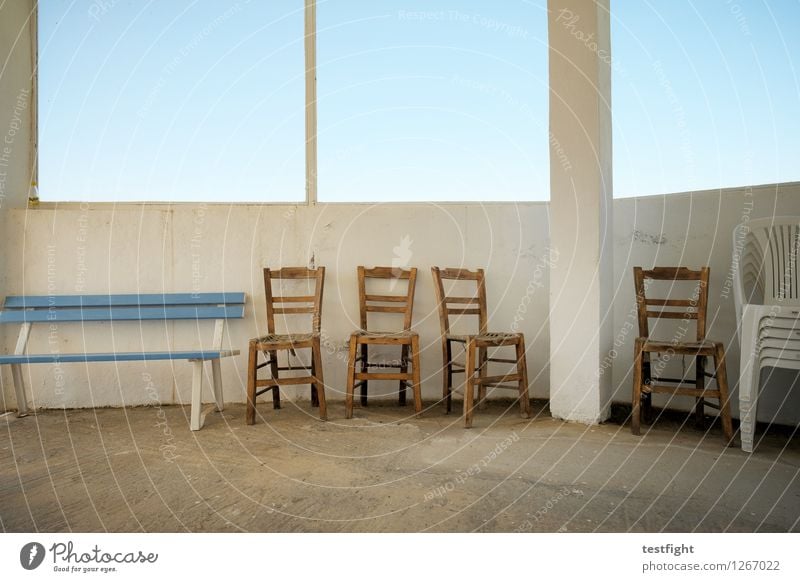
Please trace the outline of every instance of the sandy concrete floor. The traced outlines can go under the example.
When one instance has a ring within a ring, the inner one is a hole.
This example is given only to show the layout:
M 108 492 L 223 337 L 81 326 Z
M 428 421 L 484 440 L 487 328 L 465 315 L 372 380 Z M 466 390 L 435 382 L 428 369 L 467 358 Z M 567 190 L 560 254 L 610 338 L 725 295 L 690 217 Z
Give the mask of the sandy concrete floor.
M 343 420 L 343 405 L 333 403 L 328 423 L 318 421 L 306 403 L 287 403 L 278 411 L 261 402 L 256 426 L 245 427 L 243 405 L 228 406 L 223 414 L 209 413 L 203 431 L 188 431 L 188 407 L 45 411 L 20 420 L 6 414 L 0 421 L 0 528 L 4 531 L 276 531 L 589 531 L 800 531 L 800 445 L 786 433 L 765 436 L 754 455 L 743 454 L 738 448 L 723 448 L 720 430 L 715 425 L 707 434 L 673 420 L 662 420 L 642 438 L 632 437 L 627 427 L 612 423 L 591 427 L 553 420 L 540 405 L 533 420 L 521 420 L 511 405 L 496 402 L 476 415 L 475 429 L 463 430 L 458 415 L 445 416 L 437 405 L 418 419 L 407 416 L 410 409 L 377 405 L 357 412 L 354 420 Z

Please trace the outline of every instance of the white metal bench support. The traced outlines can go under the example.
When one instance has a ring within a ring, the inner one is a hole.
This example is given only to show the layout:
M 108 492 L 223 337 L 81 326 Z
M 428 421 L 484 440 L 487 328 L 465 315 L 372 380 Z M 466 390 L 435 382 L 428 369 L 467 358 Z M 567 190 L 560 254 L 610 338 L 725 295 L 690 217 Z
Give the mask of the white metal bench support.
M 17 364 L 11 365 L 11 369 L 17 404 L 17 417 L 23 417 L 28 415 L 29 411 L 27 403 L 21 365 Z
M 219 358 L 211 361 L 213 382 L 212 386 L 216 405 L 216 411 L 222 412 L 224 408 L 223 396 L 222 391 L 221 366 Z
M 21 364 L 12 364 L 11 368 L 17 404 L 17 417 L 22 417 L 27 416 L 29 412 L 25 390 L 24 380 Z M 24 354 L 31 329 L 31 322 L 24 322 L 21 327 L 14 353 L 16 355 L 20 355 Z
M 220 362 L 219 358 L 211 361 L 212 369 L 212 385 L 217 411 L 222 412 L 224 407 Z M 225 322 L 223 319 L 216 320 L 213 338 L 213 349 L 217 350 L 221 350 L 222 346 Z
M 190 430 L 195 431 L 202 429 L 203 421 L 201 417 L 202 394 L 203 372 L 203 360 L 192 360 L 193 368 L 192 394 L 191 399 L 191 411 Z
M 193 378 L 192 385 L 190 429 L 194 431 L 200 430 L 204 423 L 204 416 L 202 410 L 202 393 L 204 369 L 204 360 L 193 360 Z M 220 362 L 219 358 L 211 360 L 212 373 L 211 384 L 217 412 L 222 411 L 224 406 Z M 223 338 L 225 319 L 216 320 L 213 341 L 213 349 L 221 350 Z

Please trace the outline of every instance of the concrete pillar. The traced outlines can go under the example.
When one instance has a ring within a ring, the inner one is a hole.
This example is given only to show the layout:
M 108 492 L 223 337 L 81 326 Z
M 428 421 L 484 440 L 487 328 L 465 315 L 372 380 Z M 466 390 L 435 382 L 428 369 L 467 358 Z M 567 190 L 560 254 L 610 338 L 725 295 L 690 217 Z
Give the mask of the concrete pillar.
M 609 0 L 548 0 L 549 25 L 550 141 L 551 146 L 550 163 L 551 187 L 550 226 L 552 269 L 550 277 L 550 406 L 554 417 L 591 424 L 608 418 L 611 393 L 611 369 L 602 369 L 612 348 L 612 238 L 611 65 Z
M 10 208 L 24 208 L 27 202 L 35 165 L 35 113 L 36 109 L 35 94 L 35 0 L 20 0 L 0 3 L 0 210 L 3 214 Z
M 0 275 L 0 301 L 4 298 L 13 284 L 8 277 L 8 249 L 17 247 L 8 238 L 10 230 L 9 209 L 26 207 L 32 179 L 35 174 L 35 28 L 32 18 L 35 14 L 35 0 L 18 0 L 11 2 L 0 2 L 0 250 Z M 0 413 L 6 408 L 17 407 L 8 366 L 1 366 L 0 371 Z M 8 352 L 17 332 L 14 326 L 0 326 L 0 353 Z

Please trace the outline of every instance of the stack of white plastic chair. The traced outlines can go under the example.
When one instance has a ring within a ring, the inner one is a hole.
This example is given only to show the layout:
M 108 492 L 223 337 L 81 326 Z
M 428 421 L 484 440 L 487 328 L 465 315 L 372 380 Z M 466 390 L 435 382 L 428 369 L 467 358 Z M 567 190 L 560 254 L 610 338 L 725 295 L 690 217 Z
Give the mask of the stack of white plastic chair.
M 765 367 L 800 370 L 800 270 L 797 265 L 800 252 L 800 217 L 777 217 L 755 220 L 737 226 L 734 232 L 734 294 L 741 351 L 739 395 L 742 450 L 752 453 L 761 371 Z

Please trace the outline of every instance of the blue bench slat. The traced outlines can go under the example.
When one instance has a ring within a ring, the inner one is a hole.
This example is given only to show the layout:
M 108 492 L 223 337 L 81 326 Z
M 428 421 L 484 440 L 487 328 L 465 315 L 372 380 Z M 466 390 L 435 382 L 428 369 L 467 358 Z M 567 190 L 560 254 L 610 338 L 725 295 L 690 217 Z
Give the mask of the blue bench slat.
M 5 364 L 65 363 L 138 361 L 200 359 L 204 360 L 221 358 L 223 354 L 230 355 L 231 351 L 211 350 L 198 350 L 196 351 L 184 351 L 138 352 L 67 354 L 44 354 L 0 355 L 0 365 Z
M 0 323 L 46 322 L 53 323 L 64 322 L 119 321 L 164 320 L 195 319 L 225 319 L 242 318 L 244 314 L 244 305 L 232 305 L 234 306 L 214 307 L 169 306 L 165 307 L 111 307 L 72 309 L 9 310 L 0 312 Z
M 4 309 L 86 307 L 160 306 L 200 305 L 217 304 L 245 304 L 245 295 L 242 291 L 232 293 L 183 293 L 161 294 L 137 294 L 51 295 L 10 296 L 5 299 Z

